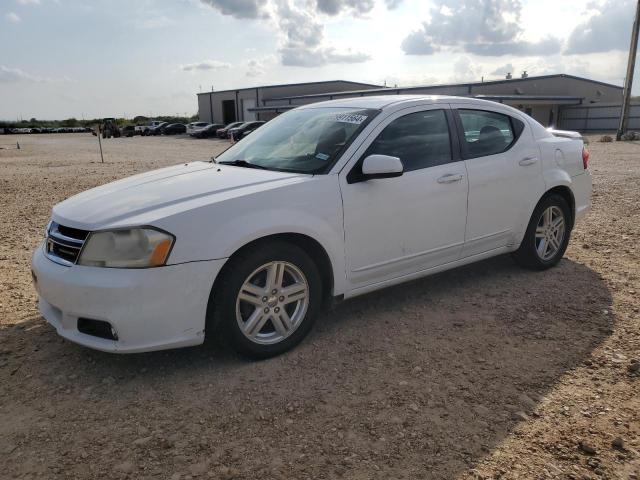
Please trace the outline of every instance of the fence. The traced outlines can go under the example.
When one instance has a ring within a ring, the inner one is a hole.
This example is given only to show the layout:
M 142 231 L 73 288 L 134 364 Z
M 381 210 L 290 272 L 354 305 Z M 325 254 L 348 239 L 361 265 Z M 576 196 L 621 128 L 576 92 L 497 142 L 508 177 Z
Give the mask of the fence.
M 563 107 L 560 112 L 558 127 L 565 130 L 571 130 L 583 132 L 602 132 L 615 131 L 618 129 L 621 110 L 621 104 L 590 104 L 586 105 Z M 631 105 L 628 127 L 628 130 L 640 131 L 640 104 Z

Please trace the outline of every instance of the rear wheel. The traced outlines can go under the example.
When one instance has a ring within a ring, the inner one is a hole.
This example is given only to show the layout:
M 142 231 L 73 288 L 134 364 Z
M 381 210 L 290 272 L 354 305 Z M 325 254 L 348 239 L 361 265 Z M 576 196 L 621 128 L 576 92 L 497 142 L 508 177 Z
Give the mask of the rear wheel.
M 321 304 L 322 290 L 321 277 L 313 260 L 301 249 L 295 245 L 282 242 L 261 245 L 232 258 L 222 273 L 221 279 L 213 293 L 214 320 L 223 330 L 231 344 L 239 353 L 255 358 L 266 358 L 283 353 L 298 344 L 310 331 Z
M 543 270 L 556 265 L 562 258 L 568 245 L 572 226 L 571 211 L 566 201 L 561 195 L 551 194 L 541 200 L 535 209 L 520 247 L 514 254 L 516 261 L 523 266 L 537 270 Z

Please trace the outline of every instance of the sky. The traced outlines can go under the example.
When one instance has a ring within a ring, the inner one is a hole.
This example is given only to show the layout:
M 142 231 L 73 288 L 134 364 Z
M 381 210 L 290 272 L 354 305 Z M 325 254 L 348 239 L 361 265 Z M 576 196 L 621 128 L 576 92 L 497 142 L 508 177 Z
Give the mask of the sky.
M 196 114 L 198 92 L 277 84 L 339 79 L 393 86 L 407 86 L 498 79 L 511 72 L 518 77 L 524 69 L 531 75 L 566 73 L 623 85 L 635 5 L 631 0 L 117 0 L 104 1 L 72 0 L 0 0 L 0 120 L 117 117 Z

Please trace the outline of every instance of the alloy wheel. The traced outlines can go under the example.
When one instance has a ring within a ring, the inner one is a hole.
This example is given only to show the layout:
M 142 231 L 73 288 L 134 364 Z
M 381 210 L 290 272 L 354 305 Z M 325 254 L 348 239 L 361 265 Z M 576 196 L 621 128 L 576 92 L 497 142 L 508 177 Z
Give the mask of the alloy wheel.
M 300 269 L 291 263 L 282 261 L 274 261 L 261 266 L 248 276 L 240 288 L 236 301 L 236 319 L 241 332 L 251 341 L 261 344 L 273 344 L 278 343 L 293 334 L 304 320 L 309 304 L 309 287 L 307 279 Z
M 562 210 L 556 206 L 549 206 L 542 214 L 538 222 L 535 235 L 535 245 L 537 254 L 540 259 L 544 261 L 550 261 L 561 249 L 564 241 L 566 230 L 566 221 Z

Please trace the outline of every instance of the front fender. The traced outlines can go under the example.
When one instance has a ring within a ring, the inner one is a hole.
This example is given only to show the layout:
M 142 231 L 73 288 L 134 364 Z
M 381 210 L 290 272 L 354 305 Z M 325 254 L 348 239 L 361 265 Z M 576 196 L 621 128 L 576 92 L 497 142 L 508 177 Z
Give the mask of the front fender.
M 300 183 L 232 198 L 159 220 L 153 224 L 176 234 L 176 243 L 169 259 L 170 264 L 229 258 L 242 247 L 254 241 L 271 235 L 291 233 L 305 235 L 319 243 L 325 250 L 332 266 L 335 295 L 343 293 L 345 286 L 344 238 L 342 205 L 336 175 L 316 177 L 313 181 Z

